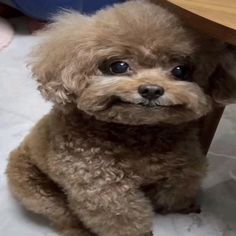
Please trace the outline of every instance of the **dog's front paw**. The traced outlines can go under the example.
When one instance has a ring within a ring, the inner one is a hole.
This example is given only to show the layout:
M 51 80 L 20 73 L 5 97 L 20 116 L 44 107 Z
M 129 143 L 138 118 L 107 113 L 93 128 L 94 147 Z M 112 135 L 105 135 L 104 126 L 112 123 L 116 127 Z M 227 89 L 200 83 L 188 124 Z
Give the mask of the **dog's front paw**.
M 165 207 L 161 205 L 156 204 L 154 209 L 155 213 L 163 215 L 170 213 L 168 209 Z
M 188 214 L 193 213 L 200 214 L 201 212 L 201 208 L 199 204 L 193 203 L 195 204 L 191 204 L 189 207 L 182 209 L 181 209 L 175 212 L 177 213 L 184 214 Z
M 199 204 L 195 203 L 192 204 L 186 207 L 180 208 L 182 207 L 177 207 L 169 208 L 158 205 L 155 206 L 155 212 L 159 214 L 165 215 L 166 214 L 173 213 L 186 214 L 195 213 L 199 213 L 197 214 L 201 213 L 201 208 Z
M 66 229 L 62 231 L 61 236 L 96 236 L 88 231 L 74 228 L 73 228 L 69 229 Z
M 147 232 L 149 233 L 142 234 L 141 236 L 153 236 L 153 233 L 151 232 Z

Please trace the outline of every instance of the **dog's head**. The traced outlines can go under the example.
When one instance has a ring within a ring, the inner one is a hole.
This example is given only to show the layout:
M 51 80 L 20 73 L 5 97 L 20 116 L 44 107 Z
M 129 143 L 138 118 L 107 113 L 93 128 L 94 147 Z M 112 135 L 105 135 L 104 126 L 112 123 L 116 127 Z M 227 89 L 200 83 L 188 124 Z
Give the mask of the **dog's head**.
M 185 28 L 177 18 L 167 11 L 156 5 L 141 0 L 128 2 L 100 11 L 95 16 L 83 16 L 75 12 L 63 13 L 47 28 L 44 42 L 33 52 L 33 73 L 39 83 L 39 88 L 44 96 L 58 105 L 65 106 L 74 105 L 79 109 L 101 120 L 136 125 L 140 124 L 177 123 L 186 122 L 203 116 L 210 112 L 214 104 L 226 103 L 236 97 L 236 83 L 226 70 L 228 53 L 224 45 Z

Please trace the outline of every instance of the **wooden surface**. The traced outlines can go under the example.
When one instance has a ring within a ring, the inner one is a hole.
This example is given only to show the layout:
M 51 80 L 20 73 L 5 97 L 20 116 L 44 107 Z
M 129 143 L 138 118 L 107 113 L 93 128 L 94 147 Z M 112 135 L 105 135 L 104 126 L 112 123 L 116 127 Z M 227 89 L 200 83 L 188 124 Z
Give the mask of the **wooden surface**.
M 156 0 L 155 2 L 160 3 L 164 5 L 177 14 L 185 22 L 194 28 L 198 30 L 208 34 L 222 41 L 230 43 L 236 46 L 236 0 Z
M 236 0 L 168 0 L 168 1 L 185 9 L 195 14 L 203 17 L 214 22 L 221 24 L 232 29 L 236 30 Z

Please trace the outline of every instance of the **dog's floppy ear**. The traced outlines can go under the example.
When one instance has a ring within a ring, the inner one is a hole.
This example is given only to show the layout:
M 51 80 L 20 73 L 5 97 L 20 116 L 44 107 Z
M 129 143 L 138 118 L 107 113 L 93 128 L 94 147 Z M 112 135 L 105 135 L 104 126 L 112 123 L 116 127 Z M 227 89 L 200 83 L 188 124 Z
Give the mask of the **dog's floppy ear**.
M 224 49 L 224 50 L 220 58 L 220 62 L 210 79 L 210 86 L 211 94 L 216 103 L 223 106 L 228 104 L 235 103 L 236 103 L 236 50 L 233 46 L 229 46 Z
M 76 12 L 67 11 L 69 12 L 64 12 L 55 17 L 54 23 L 48 25 L 45 30 L 44 30 L 38 34 L 42 36 L 42 42 L 37 46 L 35 48 L 31 54 L 31 60 L 29 64 L 31 66 L 33 75 L 39 84 L 38 88 L 44 97 L 48 100 L 62 104 L 70 103 L 73 98 L 73 91 L 77 85 L 74 81 L 78 81 L 79 73 L 75 73 L 78 68 L 77 52 L 79 49 L 79 41 L 81 29 L 84 28 L 89 17 L 80 14 Z

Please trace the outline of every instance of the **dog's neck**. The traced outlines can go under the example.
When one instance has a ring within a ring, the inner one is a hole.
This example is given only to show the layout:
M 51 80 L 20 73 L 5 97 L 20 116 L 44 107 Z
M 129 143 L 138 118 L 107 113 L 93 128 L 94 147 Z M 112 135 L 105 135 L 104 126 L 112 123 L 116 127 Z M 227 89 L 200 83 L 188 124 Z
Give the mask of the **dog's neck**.
M 184 136 L 193 130 L 198 129 L 199 125 L 199 121 L 195 121 L 176 125 L 169 124 L 147 125 L 131 125 L 115 123 L 111 123 L 103 121 L 98 120 L 94 117 L 89 115 L 84 112 L 79 110 L 76 108 L 67 109 L 66 112 L 60 108 L 55 106 L 51 112 L 59 118 L 58 123 L 63 122 L 65 125 L 70 126 L 76 133 L 76 130 L 85 130 L 85 132 L 102 133 L 111 133 L 115 136 L 123 137 L 132 136 L 156 136 L 160 137 L 162 136 L 166 138 L 168 137 L 171 138 L 171 137 Z
M 176 149 L 176 146 L 180 145 L 184 147 L 184 142 L 192 140 L 195 144 L 197 141 L 197 135 L 199 124 L 197 121 L 178 125 L 158 125 L 154 126 L 144 125 L 137 126 L 112 123 L 97 120 L 93 117 L 86 114 L 78 109 L 65 112 L 58 108 L 54 107 L 51 113 L 52 117 L 52 125 L 55 126 L 54 131 L 56 130 L 55 136 L 67 137 L 71 137 L 71 140 L 81 140 L 81 142 L 94 142 L 91 140 L 95 140 L 101 145 L 105 145 L 110 143 L 114 146 L 118 146 L 122 145 L 129 150 L 138 150 L 142 152 L 146 150 L 153 152 L 165 153 Z

